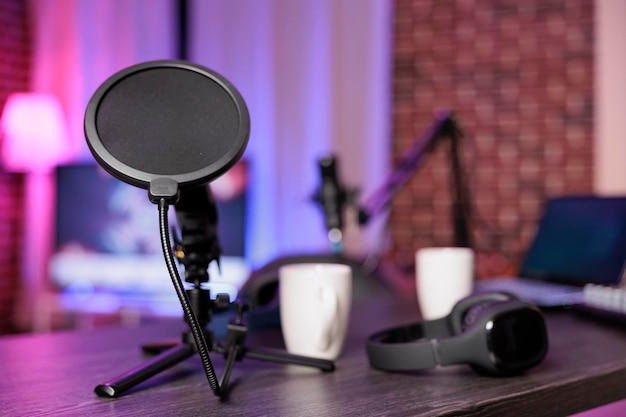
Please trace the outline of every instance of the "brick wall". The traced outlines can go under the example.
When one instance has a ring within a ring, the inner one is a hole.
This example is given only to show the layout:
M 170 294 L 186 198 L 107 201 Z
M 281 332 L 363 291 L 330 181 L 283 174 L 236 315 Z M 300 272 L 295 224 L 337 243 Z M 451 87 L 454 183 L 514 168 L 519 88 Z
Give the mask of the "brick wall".
M 0 163 L 0 334 L 7 333 L 15 330 L 12 321 L 13 311 L 19 283 L 19 275 L 22 226 L 23 188 L 23 176 L 19 174 L 12 174 L 4 172 Z M 0 5 L 0 108 L 3 108 L 8 95 L 15 91 L 23 91 L 28 89 L 29 83 L 30 51 L 30 37 L 27 14 L 26 0 L 1 0 Z
M 592 192 L 593 20 L 593 0 L 395 0 L 394 67 L 393 154 L 396 160 L 430 122 L 436 109 L 447 108 L 455 112 L 465 132 L 463 149 L 475 212 L 474 237 L 479 254 L 478 275 L 482 276 L 512 271 L 535 230 L 540 208 L 546 198 L 554 195 Z M 451 245 L 453 240 L 449 209 L 450 193 L 446 144 L 442 144 L 394 199 L 390 220 L 393 262 L 412 268 L 414 252 L 418 247 Z

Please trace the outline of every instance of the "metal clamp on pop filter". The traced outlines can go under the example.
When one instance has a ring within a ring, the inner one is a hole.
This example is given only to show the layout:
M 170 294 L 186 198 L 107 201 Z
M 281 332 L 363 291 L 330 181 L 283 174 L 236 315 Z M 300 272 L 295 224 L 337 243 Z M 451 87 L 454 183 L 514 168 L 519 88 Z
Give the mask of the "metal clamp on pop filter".
M 215 395 L 224 396 L 234 361 L 246 356 L 258 359 L 316 367 L 326 371 L 334 370 L 334 362 L 278 352 L 251 350 L 243 346 L 247 329 L 242 318 L 246 306 L 239 303 L 237 317 L 229 324 L 225 345 L 214 341 L 212 332 L 205 327 L 211 320 L 206 308 L 225 304 L 223 298 L 218 296 L 215 302 L 211 301 L 208 292 L 199 286 L 208 280 L 208 273 L 200 270 L 214 260 L 219 262 L 220 251 L 215 226 L 217 219 L 213 200 L 208 186 L 200 187 L 228 171 L 242 156 L 249 138 L 250 122 L 247 107 L 239 92 L 225 78 L 206 68 L 183 61 L 162 60 L 143 63 L 125 69 L 113 75 L 98 88 L 88 103 L 85 116 L 85 134 L 89 148 L 100 165 L 113 176 L 125 182 L 148 190 L 150 200 L 158 205 L 161 242 L 166 264 L 190 329 L 191 336 L 186 332 L 181 343 L 167 346 L 153 359 L 108 382 L 98 385 L 94 390 L 99 396 L 115 397 L 150 377 L 198 352 L 210 385 Z M 183 234 L 179 262 L 187 268 L 192 264 L 196 268 L 186 270 L 185 277 L 194 287 L 186 292 L 175 264 L 175 259 L 170 243 L 167 213 L 170 204 L 174 204 Z M 225 354 L 226 364 L 221 379 L 217 380 L 209 354 L 210 349 Z

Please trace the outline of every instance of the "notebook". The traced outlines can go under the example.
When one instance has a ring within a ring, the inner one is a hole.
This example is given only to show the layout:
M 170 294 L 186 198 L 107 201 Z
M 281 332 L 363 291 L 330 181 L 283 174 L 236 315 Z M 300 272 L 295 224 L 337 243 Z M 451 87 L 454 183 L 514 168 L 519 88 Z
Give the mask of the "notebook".
M 536 233 L 525 255 L 517 277 L 496 277 L 476 282 L 475 292 L 505 291 L 515 294 L 521 299 L 542 307 L 571 306 L 582 302 L 584 285 L 590 283 L 609 286 L 619 285 L 622 281 L 626 260 L 626 197 L 571 196 L 548 199 Z

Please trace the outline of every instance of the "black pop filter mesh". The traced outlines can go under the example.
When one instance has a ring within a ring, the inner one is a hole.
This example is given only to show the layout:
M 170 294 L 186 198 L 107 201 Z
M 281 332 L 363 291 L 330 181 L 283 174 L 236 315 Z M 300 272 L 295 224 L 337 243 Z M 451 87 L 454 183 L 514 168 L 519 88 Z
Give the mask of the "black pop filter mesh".
M 181 185 L 195 185 L 210 181 L 227 171 L 241 156 L 247 144 L 249 132 L 249 117 L 245 103 L 235 88 L 221 76 L 205 68 L 181 61 L 155 61 L 133 66 L 114 75 L 102 84 L 90 100 L 85 117 L 85 132 L 90 149 L 100 164 L 112 174 L 122 180 L 147 189 L 151 180 L 161 177 L 171 178 Z
M 236 137 L 239 117 L 236 107 L 228 94 L 217 83 L 207 82 L 206 77 L 194 73 L 181 75 L 178 69 L 162 68 L 142 72 L 121 81 L 102 98 L 96 120 L 96 128 L 102 138 L 108 138 L 104 143 L 105 148 L 120 161 L 143 171 L 166 174 L 175 174 L 189 170 L 196 171 L 213 164 L 229 150 L 230 142 L 221 139 Z

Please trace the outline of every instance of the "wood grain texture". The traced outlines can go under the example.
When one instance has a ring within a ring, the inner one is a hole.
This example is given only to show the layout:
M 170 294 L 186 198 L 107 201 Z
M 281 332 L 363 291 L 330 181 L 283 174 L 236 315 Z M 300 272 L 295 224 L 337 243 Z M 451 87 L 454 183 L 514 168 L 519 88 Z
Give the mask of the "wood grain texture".
M 0 339 L 0 415 L 21 416 L 49 415 L 78 416 L 122 415 L 127 416 L 271 415 L 326 416 L 347 415 L 466 416 L 564 416 L 626 397 L 626 331 L 593 322 L 564 311 L 546 313 L 550 340 L 550 350 L 544 362 L 520 377 L 492 378 L 475 374 L 465 365 L 418 372 L 386 373 L 370 368 L 365 351 L 365 340 L 369 334 L 388 326 L 414 321 L 419 316 L 414 302 L 384 299 L 357 303 L 351 317 L 351 327 L 346 346 L 334 372 L 328 373 L 292 365 L 282 365 L 245 358 L 236 364 L 231 380 L 233 385 L 230 397 L 222 402 L 212 394 L 198 358 L 193 357 L 144 382 L 117 399 L 100 399 L 92 392 L 95 386 L 141 363 L 146 359 L 139 350 L 141 344 L 178 336 L 184 329 L 184 322 L 165 321 L 136 328 L 115 328 L 41 335 L 6 336 Z M 282 347 L 280 334 L 273 330 L 249 334 L 248 348 L 261 346 Z M 223 358 L 213 353 L 212 359 L 218 373 L 222 370 Z M 220 320 L 214 320 L 212 327 L 218 330 Z

